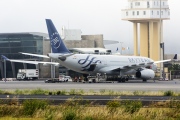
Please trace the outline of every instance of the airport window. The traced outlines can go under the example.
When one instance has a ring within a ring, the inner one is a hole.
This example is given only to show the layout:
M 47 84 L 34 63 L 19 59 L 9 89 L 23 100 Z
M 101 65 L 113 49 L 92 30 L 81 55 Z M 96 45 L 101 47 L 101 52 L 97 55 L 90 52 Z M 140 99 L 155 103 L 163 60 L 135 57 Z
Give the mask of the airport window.
M 146 11 L 143 11 L 143 15 L 146 15 Z
M 23 51 L 22 47 L 18 47 L 20 48 L 10 48 L 11 51 L 11 55 L 13 53 L 17 53 L 21 51 Z
M 22 41 L 21 43 L 22 45 L 28 47 L 26 46 L 30 47 L 28 46 L 32 47 L 37 46 L 37 41 L 36 41 L 30 40 L 32 41 Z
M 150 7 L 149 0 L 147 3 L 147 8 L 149 8 Z
M 133 8 L 133 3 L 131 3 L 131 8 Z
M 7 53 L 5 54 L 10 53 L 11 53 L 10 48 L 0 48 L 1 54 Z
M 140 2 L 135 2 L 135 6 L 140 6 Z
M 0 49 L 1 47 L 10 46 L 8 41 L 0 41 Z
M 137 11 L 137 15 L 139 15 L 139 11 Z
M 134 10 L 132 13 L 133 17 L 135 13 L 134 14 Z
M 13 47 L 21 47 L 21 43 L 23 42 L 20 41 L 9 41 L 10 46 Z

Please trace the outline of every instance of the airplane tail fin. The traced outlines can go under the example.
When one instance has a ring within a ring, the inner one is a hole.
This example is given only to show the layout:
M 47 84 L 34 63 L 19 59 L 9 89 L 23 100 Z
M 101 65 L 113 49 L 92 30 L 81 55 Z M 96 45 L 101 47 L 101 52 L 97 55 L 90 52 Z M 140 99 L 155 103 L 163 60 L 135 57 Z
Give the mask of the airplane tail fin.
M 46 22 L 49 35 L 51 45 L 52 49 L 52 52 L 55 53 L 59 53 L 66 54 L 71 53 L 67 48 L 63 42 L 60 36 L 53 23 L 51 20 L 52 19 L 46 19 Z
M 176 60 L 177 60 L 177 55 L 176 53 L 173 59 Z

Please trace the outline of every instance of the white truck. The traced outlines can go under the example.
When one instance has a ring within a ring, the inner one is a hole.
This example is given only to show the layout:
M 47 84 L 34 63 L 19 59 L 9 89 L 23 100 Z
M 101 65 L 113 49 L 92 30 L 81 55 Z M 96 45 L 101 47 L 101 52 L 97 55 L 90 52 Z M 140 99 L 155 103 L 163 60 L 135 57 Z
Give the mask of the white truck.
M 72 78 L 70 76 L 60 75 L 59 76 L 59 81 L 62 82 L 66 82 L 71 81 L 72 83 Z
M 39 70 L 37 69 L 19 69 L 17 75 L 17 80 L 33 80 L 38 79 L 39 75 Z
M 98 73 L 97 74 L 96 76 L 87 76 L 88 82 L 91 83 L 96 83 L 107 82 L 106 79 L 107 81 L 107 76 L 106 75 L 102 75 Z
M 48 79 L 43 82 L 47 83 L 51 83 L 64 82 L 72 82 L 72 78 L 70 76 L 60 75 L 59 74 L 59 78 L 52 79 Z

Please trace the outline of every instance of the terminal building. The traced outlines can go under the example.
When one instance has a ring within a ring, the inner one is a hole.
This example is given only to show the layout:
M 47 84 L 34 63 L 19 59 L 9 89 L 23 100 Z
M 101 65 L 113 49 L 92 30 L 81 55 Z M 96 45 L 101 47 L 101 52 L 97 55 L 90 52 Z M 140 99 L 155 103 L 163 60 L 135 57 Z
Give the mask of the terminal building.
M 51 49 L 50 42 L 48 34 L 44 33 L 32 32 L 24 33 L 0 33 L 0 54 L 5 56 L 10 59 L 32 60 L 33 61 L 45 61 L 50 62 L 51 60 L 46 58 L 42 58 L 26 55 L 20 54 L 19 52 L 31 53 L 36 54 L 41 54 L 46 55 L 46 54 L 51 52 Z M 111 50 L 105 49 L 103 42 L 103 35 L 81 35 L 81 34 L 80 30 L 69 30 L 71 31 L 64 30 L 61 34 L 62 38 L 64 42 L 71 52 L 76 53 L 85 54 L 83 53 L 96 54 L 111 54 Z M 34 64 L 18 63 L 6 61 L 5 63 L 1 58 L 0 65 L 0 78 L 3 78 L 5 73 L 4 72 L 6 68 L 6 77 L 9 78 L 16 78 L 17 73 L 19 69 L 39 69 L 39 77 L 42 78 L 58 77 L 60 73 L 61 74 L 72 75 L 78 74 L 80 74 L 73 71 L 67 69 L 61 66 L 57 67 L 52 65 L 46 65 L 40 64 L 36 65 Z

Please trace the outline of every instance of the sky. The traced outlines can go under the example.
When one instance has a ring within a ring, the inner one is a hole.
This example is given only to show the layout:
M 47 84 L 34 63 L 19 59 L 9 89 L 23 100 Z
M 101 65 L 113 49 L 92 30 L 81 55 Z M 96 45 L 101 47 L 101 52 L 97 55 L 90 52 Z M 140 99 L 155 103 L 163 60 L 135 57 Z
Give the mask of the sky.
M 103 34 L 105 40 L 114 40 L 122 43 L 123 44 L 106 45 L 105 47 L 112 50 L 114 53 L 118 47 L 120 51 L 121 45 L 124 47 L 129 47 L 129 50 L 125 50 L 123 54 L 133 53 L 133 24 L 130 22 L 121 20 L 121 9 L 124 9 L 128 5 L 128 0 L 0 0 L 0 33 L 28 32 L 40 32 L 47 33 L 46 22 L 45 24 L 45 19 L 50 19 L 51 18 L 60 34 L 62 26 L 71 29 L 81 29 L 83 35 Z M 165 45 L 165 54 L 173 54 L 175 53 L 180 54 L 180 31 L 179 33 L 180 27 L 180 13 L 179 15 L 180 7 L 178 6 L 179 0 L 168 0 L 169 5 L 170 9 L 170 20 L 166 20 L 162 23 L 164 24 L 163 29 L 163 34 L 164 32 L 163 38 Z

